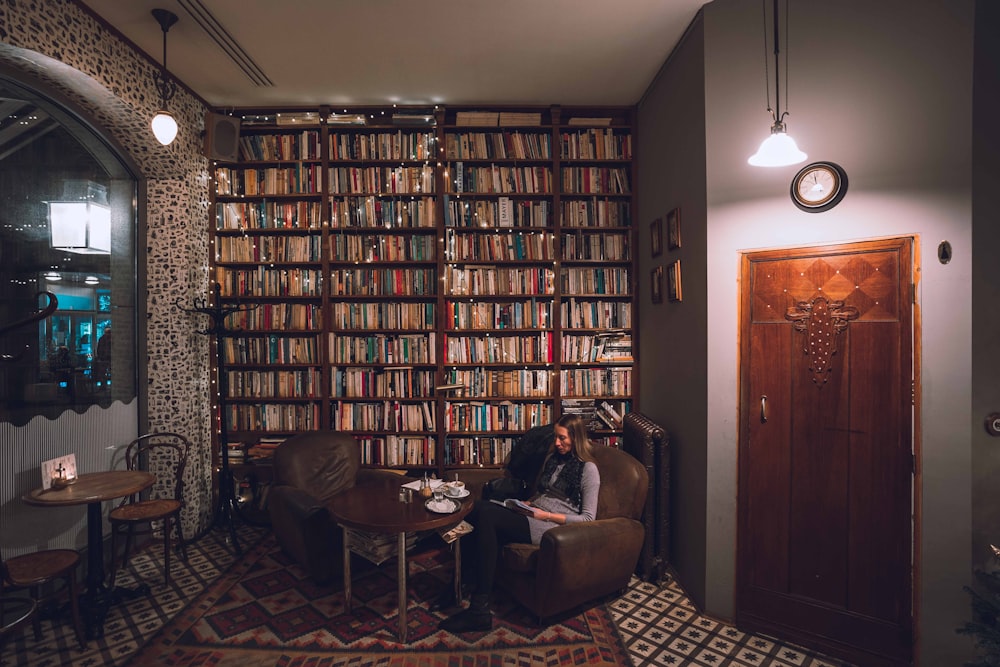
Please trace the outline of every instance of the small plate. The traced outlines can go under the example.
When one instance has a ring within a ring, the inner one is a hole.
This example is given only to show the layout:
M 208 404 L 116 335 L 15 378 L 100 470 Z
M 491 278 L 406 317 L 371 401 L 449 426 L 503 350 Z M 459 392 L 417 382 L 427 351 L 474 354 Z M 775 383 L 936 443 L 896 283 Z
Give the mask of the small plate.
M 436 501 L 432 498 L 427 500 L 425 503 L 425 508 L 429 511 L 441 514 L 448 514 L 453 513 L 459 509 L 461 505 L 455 499 L 446 497 L 440 501 Z
M 458 495 L 449 495 L 446 491 L 445 496 L 446 499 L 453 499 L 455 500 L 464 498 L 469 496 L 471 492 L 466 488 Z

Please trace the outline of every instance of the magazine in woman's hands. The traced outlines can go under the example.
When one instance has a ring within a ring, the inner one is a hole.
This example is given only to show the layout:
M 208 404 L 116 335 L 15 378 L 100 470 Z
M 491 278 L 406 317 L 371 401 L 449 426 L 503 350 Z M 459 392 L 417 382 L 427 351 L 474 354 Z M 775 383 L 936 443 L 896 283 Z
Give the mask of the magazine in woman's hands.
M 521 514 L 528 516 L 534 516 L 536 508 L 520 500 L 514 498 L 510 498 L 505 500 L 491 499 L 492 502 L 505 507 Z

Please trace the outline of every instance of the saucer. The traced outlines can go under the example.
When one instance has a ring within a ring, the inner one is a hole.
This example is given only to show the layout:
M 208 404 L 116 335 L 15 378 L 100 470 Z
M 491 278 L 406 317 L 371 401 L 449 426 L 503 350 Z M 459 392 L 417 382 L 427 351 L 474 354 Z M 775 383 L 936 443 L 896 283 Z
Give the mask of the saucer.
M 429 511 L 441 514 L 448 514 L 453 513 L 460 508 L 460 504 L 455 499 L 446 497 L 439 501 L 433 499 L 428 499 L 425 503 L 425 508 Z
M 456 495 L 452 495 L 445 492 L 445 497 L 448 499 L 461 499 L 469 496 L 471 492 L 467 488 L 462 490 L 462 493 Z

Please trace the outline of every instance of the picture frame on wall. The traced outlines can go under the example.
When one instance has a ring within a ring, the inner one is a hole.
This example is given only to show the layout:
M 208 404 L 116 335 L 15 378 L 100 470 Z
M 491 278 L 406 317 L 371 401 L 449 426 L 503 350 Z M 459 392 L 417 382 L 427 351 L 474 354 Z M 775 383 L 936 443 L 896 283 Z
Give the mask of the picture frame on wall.
M 662 303 L 663 299 L 663 266 L 661 265 L 651 270 L 651 300 L 653 304 Z
M 680 208 L 675 208 L 667 214 L 667 246 L 670 251 L 681 247 Z
M 650 239 L 651 257 L 658 257 L 662 252 L 663 244 L 663 239 L 662 218 L 656 218 L 650 225 Z
M 676 260 L 668 265 L 667 270 L 667 296 L 669 301 L 682 301 L 681 265 L 680 260 Z

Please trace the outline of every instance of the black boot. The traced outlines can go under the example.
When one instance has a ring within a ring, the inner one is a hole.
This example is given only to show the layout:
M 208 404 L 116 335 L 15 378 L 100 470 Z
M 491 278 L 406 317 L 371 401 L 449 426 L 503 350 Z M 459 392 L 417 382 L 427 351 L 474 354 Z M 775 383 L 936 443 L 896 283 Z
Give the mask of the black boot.
M 492 631 L 493 619 L 488 603 L 488 594 L 472 594 L 469 608 L 441 621 L 439 628 L 453 633 L 476 632 Z

